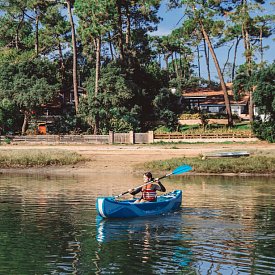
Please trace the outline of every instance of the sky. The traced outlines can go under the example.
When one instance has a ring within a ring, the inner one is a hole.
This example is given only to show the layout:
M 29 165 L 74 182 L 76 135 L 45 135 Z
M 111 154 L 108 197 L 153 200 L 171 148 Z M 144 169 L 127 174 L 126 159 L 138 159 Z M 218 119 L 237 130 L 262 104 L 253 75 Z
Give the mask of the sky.
M 159 12 L 159 16 L 164 19 L 158 24 L 158 30 L 153 35 L 167 35 L 171 33 L 173 29 L 180 27 L 182 23 L 183 9 L 179 9 L 169 10 L 167 6 L 168 0 L 163 0 Z M 263 40 L 265 46 L 269 46 L 269 50 L 264 52 L 264 59 L 271 63 L 275 60 L 275 47 L 274 34 L 271 38 Z M 223 66 L 227 57 L 227 49 L 223 48 L 215 49 L 217 56 L 220 61 L 220 65 L 223 69 Z M 243 50 L 243 43 L 241 40 L 239 47 L 239 51 L 237 60 L 237 64 L 239 65 L 244 63 Z M 271 0 L 266 0 L 266 5 L 267 9 L 266 13 L 275 14 L 275 5 L 270 5 Z M 214 65 L 211 56 L 210 59 L 210 71 L 216 81 L 218 79 L 216 69 Z M 201 66 L 202 76 L 206 78 L 207 76 L 207 72 L 206 65 L 201 58 Z M 261 55 L 257 55 L 258 59 Z

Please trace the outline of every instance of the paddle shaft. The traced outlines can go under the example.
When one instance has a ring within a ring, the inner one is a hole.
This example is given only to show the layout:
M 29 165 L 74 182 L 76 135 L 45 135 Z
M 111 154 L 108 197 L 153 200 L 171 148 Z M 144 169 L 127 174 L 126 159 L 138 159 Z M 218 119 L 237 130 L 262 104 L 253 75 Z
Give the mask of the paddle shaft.
M 148 182 L 147 182 L 139 186 L 134 188 L 134 190 L 135 190 L 148 184 L 155 182 L 155 180 L 153 180 Z M 128 191 L 126 191 L 114 197 L 117 198 L 126 194 L 130 192 Z M 159 180 L 169 176 L 173 174 L 174 173 L 170 173 L 166 175 L 159 178 L 158 178 Z

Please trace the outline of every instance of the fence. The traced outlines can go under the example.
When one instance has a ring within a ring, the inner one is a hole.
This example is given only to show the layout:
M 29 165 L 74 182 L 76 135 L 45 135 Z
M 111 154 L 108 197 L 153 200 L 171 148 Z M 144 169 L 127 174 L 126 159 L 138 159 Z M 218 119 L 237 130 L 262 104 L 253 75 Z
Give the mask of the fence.
M 243 132 L 215 134 L 216 133 L 206 134 L 194 134 L 174 133 L 158 134 L 151 131 L 147 133 L 135 133 L 132 131 L 128 133 L 115 133 L 110 130 L 109 135 L 50 135 L 6 136 L 0 136 L 0 143 L 7 142 L 15 144 L 22 143 L 37 143 L 41 144 L 45 143 L 50 144 L 96 144 L 142 144 L 158 142 L 213 142 L 236 141 L 253 141 L 258 139 L 251 133 Z
M 109 142 L 109 135 L 29 135 L 27 136 L 6 136 L 8 137 L 1 136 L 1 141 L 3 142 L 4 141 L 14 143 L 40 143 L 38 144 L 46 143 L 50 143 L 54 144 L 58 143 L 62 144 L 71 143 L 81 143 L 102 144 L 108 144 Z
M 153 135 L 152 132 L 144 133 L 135 133 L 132 131 L 128 133 L 115 133 L 110 130 L 109 135 L 38 135 L 16 136 L 0 136 L 0 142 L 6 142 L 15 144 L 20 143 L 33 143 L 33 144 L 37 143 L 41 144 L 46 143 L 57 144 L 55 143 L 64 144 L 72 144 L 70 143 L 85 144 L 124 144 L 145 143 L 149 143 L 149 137 L 148 139 L 149 134 Z
M 242 132 L 238 132 L 234 133 L 219 133 L 199 134 L 192 134 L 176 133 L 156 134 L 154 134 L 154 140 L 158 140 L 177 139 L 227 139 L 232 138 L 230 139 L 239 138 L 255 138 L 255 137 L 252 133 Z

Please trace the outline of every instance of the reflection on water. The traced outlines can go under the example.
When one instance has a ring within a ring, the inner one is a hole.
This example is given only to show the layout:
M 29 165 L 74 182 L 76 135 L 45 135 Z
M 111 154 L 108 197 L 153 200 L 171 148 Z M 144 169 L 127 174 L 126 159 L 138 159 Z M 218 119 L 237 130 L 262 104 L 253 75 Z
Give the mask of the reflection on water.
M 117 240 L 122 240 L 131 236 L 131 240 L 148 239 L 158 239 L 163 238 L 167 236 L 167 230 L 171 234 L 168 239 L 182 239 L 178 231 L 181 224 L 182 217 L 182 213 L 178 212 L 170 213 L 165 215 L 147 218 L 142 217 L 133 219 L 119 219 L 111 220 L 103 219 L 99 216 L 96 217 L 97 233 L 97 241 L 102 243 L 111 242 Z
M 190 271 L 193 268 L 190 265 L 192 258 L 192 252 L 188 244 L 189 240 L 189 236 L 182 233 L 181 227 L 183 217 L 181 212 L 171 213 L 160 217 L 142 218 L 124 220 L 120 219 L 116 220 L 104 220 L 97 216 L 97 234 L 96 238 L 98 242 L 99 250 L 97 256 L 97 265 L 101 271 L 103 269 L 101 260 L 110 254 L 117 253 L 117 258 L 121 260 L 120 267 L 126 270 L 130 268 L 132 274 L 136 274 L 140 273 L 144 265 L 147 265 L 143 273 L 146 274 L 172 273 L 174 274 L 189 266 Z M 130 267 L 126 267 L 130 264 Z
M 275 235 L 274 231 L 275 221 L 274 203 L 275 195 L 274 178 L 206 177 L 190 176 L 174 177 L 163 182 L 168 192 L 178 188 L 183 190 L 183 207 L 177 212 L 157 217 L 131 219 L 127 220 L 104 220 L 96 216 L 95 201 L 97 196 L 117 195 L 130 187 L 139 185 L 140 177 L 117 173 L 83 177 L 45 176 L 41 175 L 0 175 L 0 269 L 0 274 L 204 274 L 275 274 Z

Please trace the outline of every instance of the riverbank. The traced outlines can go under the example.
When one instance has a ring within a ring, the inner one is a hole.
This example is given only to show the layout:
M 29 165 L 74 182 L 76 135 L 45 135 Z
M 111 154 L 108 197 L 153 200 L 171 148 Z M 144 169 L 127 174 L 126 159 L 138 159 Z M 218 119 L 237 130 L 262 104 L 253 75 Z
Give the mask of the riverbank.
M 253 156 L 237 157 L 227 157 L 207 158 L 193 157 L 175 158 L 167 160 L 161 161 L 156 161 L 148 162 L 142 165 L 145 169 L 143 170 L 158 171 L 171 171 L 180 166 L 184 163 L 193 167 L 192 172 L 199 174 L 203 173 L 214 174 L 230 174 L 247 175 L 251 174 L 256 175 L 275 175 L 275 156 L 251 155 Z
M 205 155 L 219 152 L 248 151 L 253 156 L 275 156 L 275 144 L 260 142 L 242 143 L 220 143 L 176 144 L 178 143 L 170 144 L 136 145 L 1 145 L 0 151 L 7 150 L 7 151 L 26 150 L 61 150 L 75 152 L 87 160 L 76 164 L 61 166 L 52 166 L 40 168 L 35 167 L 15 169 L 0 169 L 1 173 L 14 171 L 28 173 L 61 174 L 70 174 L 75 175 L 97 173 L 141 173 L 143 164 L 147 162 L 168 160 L 173 158 L 194 157 L 200 158 Z
M 72 151 L 58 150 L 53 148 L 49 149 L 27 149 L 5 150 L 0 150 L 0 168 L 16 168 L 43 167 L 54 166 L 73 165 L 84 161 L 86 159 L 77 153 Z

